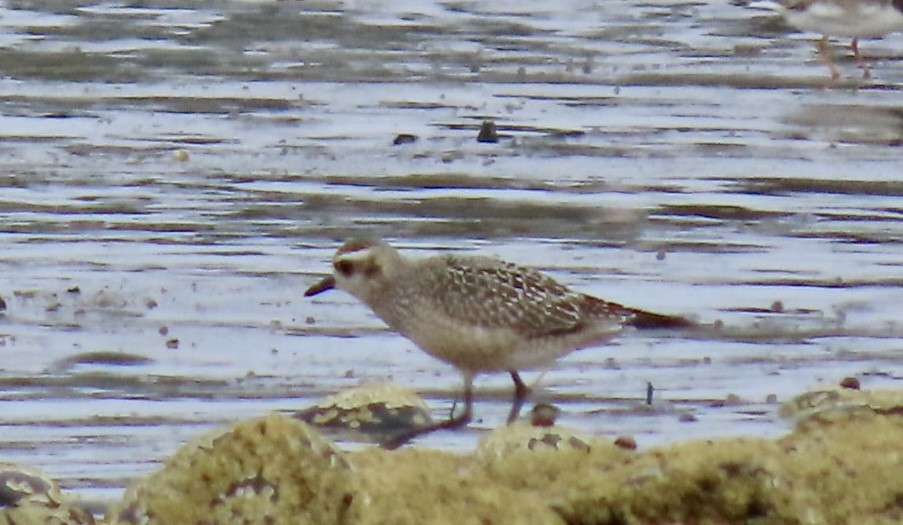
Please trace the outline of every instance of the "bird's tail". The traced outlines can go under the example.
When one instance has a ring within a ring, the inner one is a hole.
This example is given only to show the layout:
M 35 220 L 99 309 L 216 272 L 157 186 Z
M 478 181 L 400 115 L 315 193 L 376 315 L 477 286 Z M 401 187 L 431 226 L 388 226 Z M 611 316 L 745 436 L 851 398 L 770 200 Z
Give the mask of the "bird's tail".
M 697 323 L 683 317 L 655 313 L 637 309 L 626 308 L 632 315 L 624 324 L 639 329 L 668 329 L 689 328 L 696 327 Z

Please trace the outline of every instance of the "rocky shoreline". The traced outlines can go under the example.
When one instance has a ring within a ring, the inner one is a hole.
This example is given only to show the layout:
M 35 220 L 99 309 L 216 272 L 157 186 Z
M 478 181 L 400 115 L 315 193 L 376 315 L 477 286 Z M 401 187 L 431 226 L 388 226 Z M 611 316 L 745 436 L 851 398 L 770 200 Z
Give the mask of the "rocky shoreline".
M 308 424 L 277 413 L 239 423 L 186 444 L 155 472 L 132 483 L 121 500 L 111 505 L 103 519 L 96 518 L 61 493 L 53 481 L 25 466 L 4 465 L 0 472 L 0 523 L 123 524 L 271 524 L 422 523 L 629 524 L 809 524 L 832 523 L 889 524 L 903 522 L 903 390 L 864 391 L 836 390 L 807 393 L 784 405 L 782 413 L 798 419 L 794 430 L 776 441 L 748 437 L 689 441 L 665 447 L 634 450 L 602 439 L 573 435 L 566 427 L 516 424 L 489 433 L 471 455 L 411 447 L 391 452 L 374 447 L 346 453 Z

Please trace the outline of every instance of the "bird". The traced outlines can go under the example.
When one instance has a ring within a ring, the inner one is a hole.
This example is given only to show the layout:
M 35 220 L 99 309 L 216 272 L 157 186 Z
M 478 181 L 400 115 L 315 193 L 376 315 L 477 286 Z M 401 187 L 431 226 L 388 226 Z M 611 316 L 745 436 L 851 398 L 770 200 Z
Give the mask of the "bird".
M 852 38 L 850 48 L 857 62 L 863 71 L 863 78 L 871 79 L 871 70 L 859 51 L 859 38 L 864 37 L 879 37 L 894 31 L 903 29 L 903 0 L 778 0 L 777 9 L 789 24 L 800 30 L 821 33 L 822 37 L 816 44 L 817 51 L 829 69 L 833 82 L 841 76 L 829 52 L 828 36 Z M 769 7 L 760 3 L 759 7 Z
M 654 313 L 624 306 L 572 290 L 537 270 L 490 257 L 447 253 L 419 258 L 407 257 L 383 240 L 351 239 L 339 247 L 332 258 L 332 273 L 307 289 L 303 295 L 311 297 L 335 288 L 345 291 L 366 305 L 392 329 L 410 340 L 426 353 L 458 369 L 464 380 L 464 406 L 462 411 L 446 420 L 417 429 L 384 444 L 384 448 L 395 448 L 416 437 L 439 429 L 450 429 L 464 427 L 471 421 L 473 412 L 473 382 L 476 375 L 483 373 L 507 372 L 515 383 L 514 398 L 507 422 L 515 420 L 530 390 L 519 375 L 519 370 L 548 367 L 557 359 L 576 350 L 608 342 L 626 326 L 641 328 L 689 328 L 695 324 L 684 317 Z

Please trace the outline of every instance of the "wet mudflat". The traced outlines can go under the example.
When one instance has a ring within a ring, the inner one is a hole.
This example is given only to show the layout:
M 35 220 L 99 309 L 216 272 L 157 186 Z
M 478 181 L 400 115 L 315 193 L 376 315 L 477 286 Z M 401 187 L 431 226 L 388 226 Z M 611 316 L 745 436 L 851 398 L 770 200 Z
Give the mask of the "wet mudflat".
M 612 344 L 569 355 L 544 375 L 534 398 L 561 406 L 561 422 L 601 436 L 634 435 L 641 447 L 699 436 L 779 436 L 789 425 L 777 418 L 778 403 L 809 389 L 836 385 L 844 376 L 858 376 L 864 387 L 899 387 L 903 374 L 903 207 L 900 169 L 903 152 L 903 34 L 862 42 L 876 78 L 863 82 L 854 60 L 837 57 L 846 78 L 827 90 L 827 69 L 813 56 L 812 35 L 795 34 L 771 15 L 735 6 L 684 2 L 601 3 L 475 2 L 147 2 L 138 7 L 114 3 L 18 1 L 0 9 L 0 294 L 8 306 L 0 319 L 0 460 L 35 464 L 90 500 L 116 499 L 129 479 L 152 470 L 183 442 L 211 428 L 275 410 L 293 412 L 331 393 L 370 381 L 392 380 L 422 393 L 440 418 L 449 412 L 461 382 L 455 370 L 424 355 L 340 291 L 305 300 L 300 293 L 326 271 L 332 251 L 348 236 L 382 236 L 413 254 L 452 249 L 491 255 L 542 268 L 573 288 L 630 305 L 724 324 L 719 333 L 626 333 Z M 468 451 L 483 432 L 504 422 L 511 382 L 501 375 L 478 378 L 477 421 L 464 431 L 436 433 L 419 444 Z M 484 119 L 496 121 L 500 142 L 477 144 L 477 130 Z M 654 410 L 642 407 L 649 381 L 657 389 Z M 415 143 L 392 146 L 398 133 L 414 134 Z

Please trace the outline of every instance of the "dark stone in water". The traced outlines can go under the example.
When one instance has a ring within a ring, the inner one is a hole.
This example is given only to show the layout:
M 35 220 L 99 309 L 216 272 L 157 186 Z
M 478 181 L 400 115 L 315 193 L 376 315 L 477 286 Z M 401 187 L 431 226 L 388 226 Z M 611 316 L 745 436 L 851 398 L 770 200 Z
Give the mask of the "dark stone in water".
M 482 124 L 477 139 L 477 141 L 481 143 L 496 143 L 499 141 L 495 123 L 489 120 L 485 120 Z
M 840 386 L 845 389 L 860 390 L 860 381 L 855 377 L 844 377 L 840 383 Z
M 393 145 L 397 145 L 408 144 L 416 142 L 418 138 L 416 135 L 403 133 L 397 135 L 393 141 Z

